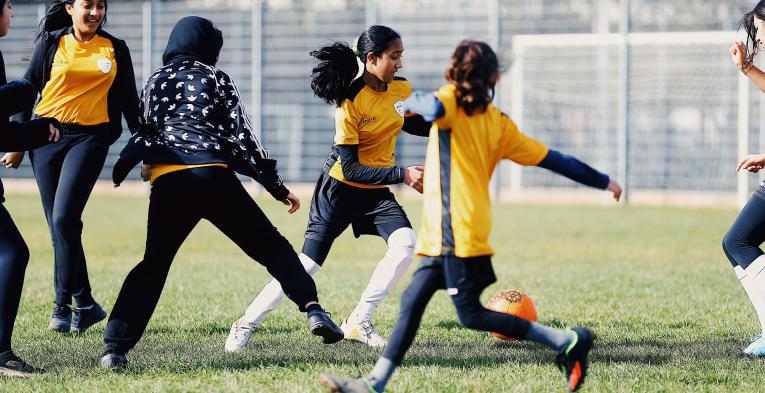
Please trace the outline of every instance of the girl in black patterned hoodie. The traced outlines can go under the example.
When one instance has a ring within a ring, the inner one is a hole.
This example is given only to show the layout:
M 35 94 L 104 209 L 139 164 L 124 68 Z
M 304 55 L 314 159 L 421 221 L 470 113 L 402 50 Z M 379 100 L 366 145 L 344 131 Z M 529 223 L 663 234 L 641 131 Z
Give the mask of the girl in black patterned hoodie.
M 311 333 L 323 337 L 325 344 L 343 339 L 343 333 L 318 304 L 315 284 L 302 266 L 293 248 L 271 223 L 236 178 L 235 172 L 250 176 L 258 181 L 277 199 L 290 206 L 289 213 L 295 212 L 300 206 L 299 199 L 285 187 L 276 169 L 276 163 L 255 137 L 237 89 L 229 76 L 215 67 L 223 41 L 221 32 L 208 20 L 198 17 L 185 17 L 174 26 L 163 59 L 163 66 L 146 81 L 141 100 L 144 124 L 122 151 L 113 173 L 115 184 L 119 184 L 137 163 L 144 161 L 143 175 L 152 182 L 148 221 L 147 242 L 144 258 L 127 276 L 111 314 L 104 335 L 106 345 L 100 364 L 108 369 L 127 365 L 126 354 L 139 340 L 157 303 L 174 256 L 187 236 L 202 218 L 209 220 L 251 257 L 266 267 L 270 274 L 280 282 L 288 295 L 308 317 Z

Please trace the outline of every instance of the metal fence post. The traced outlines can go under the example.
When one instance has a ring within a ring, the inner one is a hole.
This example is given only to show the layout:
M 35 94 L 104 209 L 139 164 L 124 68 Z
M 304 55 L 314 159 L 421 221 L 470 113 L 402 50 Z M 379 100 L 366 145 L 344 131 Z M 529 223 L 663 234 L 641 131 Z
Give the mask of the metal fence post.
M 630 80 L 630 45 L 629 41 L 630 23 L 630 0 L 621 0 L 621 15 L 620 32 L 621 36 L 619 84 L 618 132 L 617 142 L 618 150 L 617 154 L 618 168 L 618 178 L 623 188 L 622 203 L 627 204 L 629 200 L 630 187 L 629 182 L 629 106 L 630 92 L 629 88 Z
M 497 53 L 501 53 L 500 46 L 500 36 L 501 32 L 500 27 L 500 5 L 499 0 L 490 0 L 487 4 L 487 14 L 488 40 L 491 47 L 494 48 Z M 498 198 L 501 191 L 501 172 L 502 162 L 500 162 L 493 175 L 489 187 L 491 199 L 495 200 Z M 495 91 L 494 101 L 495 105 L 500 106 L 502 99 L 502 89 L 497 88 Z
M 749 137 L 750 115 L 750 83 L 747 77 L 743 73 L 739 73 L 738 78 L 738 98 L 737 102 L 738 106 L 737 127 L 738 134 L 737 141 L 737 146 L 738 160 L 749 153 Z M 749 193 L 749 180 L 748 171 L 741 171 L 737 177 L 737 201 L 739 209 L 743 208 L 747 201 Z
M 146 81 L 153 71 L 153 55 L 154 47 L 153 43 L 154 39 L 154 0 L 148 0 L 143 3 L 142 12 L 142 80 Z

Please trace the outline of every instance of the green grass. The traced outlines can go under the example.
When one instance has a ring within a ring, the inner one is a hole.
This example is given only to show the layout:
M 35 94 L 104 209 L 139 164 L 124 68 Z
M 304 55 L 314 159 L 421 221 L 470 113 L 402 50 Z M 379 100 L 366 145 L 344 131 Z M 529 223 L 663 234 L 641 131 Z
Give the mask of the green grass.
M 764 361 L 745 358 L 739 354 L 757 328 L 756 317 L 722 253 L 719 242 L 736 214 L 734 210 L 647 208 L 610 208 L 530 206 L 496 206 L 492 240 L 496 253 L 493 262 L 499 281 L 484 293 L 484 300 L 497 290 L 511 288 L 526 290 L 534 299 L 542 322 L 555 326 L 578 324 L 594 327 L 598 338 L 585 391 L 647 392 L 666 391 L 763 391 Z M 32 253 L 14 337 L 14 349 L 32 364 L 46 368 L 47 374 L 28 380 L 0 380 L 0 391 L 131 391 L 222 392 L 226 391 L 321 392 L 315 376 L 321 371 L 357 375 L 356 364 L 368 372 L 380 352 L 345 342 L 326 347 L 308 333 L 303 316 L 292 304 L 286 304 L 266 320 L 243 353 L 228 356 L 221 351 L 229 327 L 269 278 L 264 268 L 251 261 L 206 221 L 199 225 L 178 254 L 164 292 L 145 336 L 129 357 L 131 366 L 125 372 L 109 372 L 95 367 L 102 347 L 103 322 L 80 338 L 46 331 L 52 299 L 52 249 L 37 195 L 10 195 L 6 204 L 28 242 Z M 553 353 L 535 344 L 502 342 L 487 334 L 460 328 L 447 295 L 441 292 L 431 302 L 414 345 L 389 386 L 391 392 L 441 391 L 448 392 L 535 392 L 564 390 L 564 379 L 552 363 Z M 147 197 L 96 197 L 92 198 L 85 215 L 84 241 L 94 296 L 109 310 L 126 275 L 143 254 Z M 325 268 L 316 278 L 322 303 L 339 320 L 351 311 L 385 247 L 379 238 L 366 237 L 355 241 L 347 232 L 336 242 Z M 282 205 L 266 199 L 258 201 L 289 240 L 299 249 L 308 209 L 289 217 Z M 383 334 L 389 335 L 408 276 L 376 313 L 376 322 Z M 419 202 L 405 204 L 416 226 L 419 219 Z

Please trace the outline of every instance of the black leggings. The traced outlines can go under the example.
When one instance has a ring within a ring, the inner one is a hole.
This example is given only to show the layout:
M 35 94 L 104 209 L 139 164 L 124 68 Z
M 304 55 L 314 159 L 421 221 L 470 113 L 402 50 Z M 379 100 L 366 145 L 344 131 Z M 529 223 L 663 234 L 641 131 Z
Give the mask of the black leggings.
M 93 304 L 84 251 L 81 238 L 83 227 L 82 214 L 97 179 L 103 167 L 110 144 L 108 124 L 94 126 L 65 125 L 62 128 L 62 136 L 59 142 L 46 145 L 30 152 L 30 157 L 54 248 L 54 284 L 57 304 L 71 304 L 73 296 L 79 306 L 87 306 Z
M 279 281 L 286 295 L 304 311 L 304 306 L 311 301 L 317 301 L 317 294 L 314 282 L 304 270 L 294 249 L 272 224 L 248 194 L 231 170 L 219 167 L 203 167 L 169 173 L 158 178 L 152 188 L 148 216 L 147 240 L 144 258 L 127 276 L 112 311 L 104 335 L 107 346 L 117 352 L 125 353 L 134 347 L 142 335 L 155 308 L 160 296 L 173 259 L 181 245 L 198 222 L 203 218 L 208 220 L 232 240 L 249 256 L 267 268 L 268 272 Z
M 21 296 L 26 267 L 29 259 L 29 251 L 21 235 L 4 206 L 0 203 L 0 353 L 11 350 L 11 338 Z
M 507 336 L 523 338 L 527 334 L 530 323 L 526 320 L 515 316 L 491 311 L 483 307 L 479 300 L 481 292 L 488 284 L 490 280 L 481 280 L 480 274 L 473 274 L 470 269 L 480 263 L 488 263 L 487 257 L 463 259 L 468 271 L 461 277 L 441 258 L 423 258 L 421 265 L 414 274 L 411 282 L 402 295 L 399 316 L 389 341 L 382 356 L 390 360 L 396 365 L 400 365 L 417 332 L 426 306 L 435 292 L 440 289 L 446 289 L 448 284 L 450 292 L 456 290 L 457 294 L 450 294 L 460 322 L 465 327 L 476 330 L 497 332 Z M 470 267 L 471 259 L 476 263 Z
M 765 240 L 765 191 L 759 186 L 748 202 L 739 214 L 724 238 L 722 244 L 723 249 L 730 262 L 734 266 L 740 266 L 745 269 L 756 259 L 764 253 L 759 247 Z

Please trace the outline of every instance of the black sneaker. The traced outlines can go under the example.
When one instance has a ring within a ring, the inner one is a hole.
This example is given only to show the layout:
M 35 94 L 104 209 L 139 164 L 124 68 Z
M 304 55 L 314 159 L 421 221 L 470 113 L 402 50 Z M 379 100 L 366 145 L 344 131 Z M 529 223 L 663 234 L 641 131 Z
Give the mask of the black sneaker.
M 126 355 L 127 354 L 110 351 L 108 351 L 104 354 L 103 354 L 100 360 L 100 367 L 107 369 L 123 369 L 127 367 L 128 361 Z
M 314 335 L 321 336 L 323 339 L 323 343 L 328 344 L 336 343 L 344 338 L 344 333 L 331 319 L 328 313 L 319 307 L 308 311 L 307 315 L 310 332 Z
M 70 305 L 62 304 L 56 304 L 53 311 L 49 322 L 48 329 L 59 332 L 67 332 L 67 333 L 71 330 L 72 314 L 72 308 Z
M 35 368 L 28 364 L 17 356 L 11 351 L 0 354 L 0 376 L 11 377 L 29 377 L 43 372 L 43 370 Z
M 368 380 L 364 378 L 355 379 L 346 377 L 337 376 L 324 372 L 319 375 L 319 382 L 330 390 L 330 392 L 337 393 L 377 393 Z
M 107 315 L 106 311 L 97 303 L 95 303 L 88 308 L 74 308 L 73 311 L 74 315 L 72 320 L 71 333 L 83 333 L 92 325 L 105 319 Z
M 574 327 L 569 330 L 574 338 L 571 344 L 557 356 L 556 362 L 559 368 L 565 371 L 568 382 L 568 390 L 571 392 L 577 391 L 584 382 L 588 369 L 588 354 L 592 347 L 595 336 L 594 332 L 588 328 L 580 327 Z

